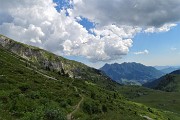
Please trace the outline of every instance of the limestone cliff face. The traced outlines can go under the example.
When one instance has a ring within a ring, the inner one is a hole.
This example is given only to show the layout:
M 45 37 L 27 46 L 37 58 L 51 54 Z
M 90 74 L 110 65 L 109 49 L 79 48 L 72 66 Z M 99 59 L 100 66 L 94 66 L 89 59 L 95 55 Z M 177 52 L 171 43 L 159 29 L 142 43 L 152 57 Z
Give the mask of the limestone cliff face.
M 14 53 L 19 57 L 24 58 L 26 62 L 29 61 L 27 64 L 32 66 L 40 70 L 42 69 L 56 73 L 57 73 L 63 76 L 80 79 L 84 80 L 88 80 L 96 84 L 104 86 L 106 88 L 111 89 L 113 90 L 116 84 L 108 77 L 103 73 L 99 70 L 89 67 L 82 63 L 66 59 L 60 56 L 54 54 L 42 49 L 35 47 L 31 46 L 21 43 L 15 41 L 2 35 L 0 35 L 0 47 L 2 47 L 8 51 L 10 52 L 10 54 Z
M 58 74 L 67 75 L 70 77 L 74 77 L 81 78 L 81 76 L 79 72 L 82 71 L 79 69 L 84 69 L 82 68 L 86 66 L 80 63 L 68 60 L 62 57 L 56 55 L 52 53 L 50 53 L 46 51 L 36 47 L 30 46 L 14 41 L 13 40 L 1 35 L 0 38 L 0 43 L 3 47 L 12 52 L 30 61 L 35 64 L 37 64 L 44 69 L 54 71 L 60 73 Z

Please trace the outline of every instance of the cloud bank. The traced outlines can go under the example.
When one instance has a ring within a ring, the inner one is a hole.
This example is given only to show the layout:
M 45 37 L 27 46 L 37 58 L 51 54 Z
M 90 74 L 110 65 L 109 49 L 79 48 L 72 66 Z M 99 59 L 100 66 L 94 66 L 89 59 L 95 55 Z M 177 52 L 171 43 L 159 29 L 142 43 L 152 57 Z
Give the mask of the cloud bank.
M 164 25 L 164 24 L 178 22 L 180 19 L 180 15 L 178 14 L 180 9 L 180 1 L 178 0 L 165 0 L 167 1 L 161 0 L 74 0 L 75 12 L 75 13 L 88 18 L 95 21 L 103 25 L 111 24 L 113 23 L 118 25 L 122 25 L 139 26 L 149 26 L 160 27 Z
M 56 4 L 51 0 L 6 0 L 2 0 L 0 6 L 0 33 L 19 41 L 28 44 L 34 45 L 45 49 L 60 55 L 77 56 L 82 56 L 88 58 L 91 62 L 104 61 L 108 61 L 118 59 L 125 55 L 129 52 L 129 48 L 133 46 L 133 37 L 138 33 L 143 31 L 152 33 L 155 32 L 160 32 L 169 31 L 172 27 L 176 26 L 176 22 L 180 21 L 180 16 L 178 13 L 180 10 L 180 1 L 174 0 L 168 0 L 165 2 L 162 0 L 143 0 L 96 0 L 78 0 L 70 1 L 70 3 L 73 7 L 66 10 L 61 10 L 58 12 L 55 8 Z M 85 27 L 81 25 L 78 21 L 81 17 L 85 18 L 97 24 L 94 28 L 90 30 L 91 33 L 88 32 Z M 67 13 L 69 14 L 67 17 Z

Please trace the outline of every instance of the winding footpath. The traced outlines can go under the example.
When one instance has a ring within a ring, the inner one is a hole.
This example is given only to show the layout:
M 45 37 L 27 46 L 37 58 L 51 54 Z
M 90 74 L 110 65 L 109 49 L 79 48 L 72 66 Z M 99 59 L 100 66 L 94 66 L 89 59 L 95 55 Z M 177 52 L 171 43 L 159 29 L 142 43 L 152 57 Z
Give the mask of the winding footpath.
M 81 99 L 76 106 L 76 107 L 72 112 L 67 115 L 67 120 L 72 120 L 72 115 L 76 112 L 77 112 L 80 107 L 81 103 L 83 102 L 84 98 L 81 94 L 80 97 L 81 95 Z
M 81 98 L 81 99 L 78 103 L 73 111 L 68 114 L 67 115 L 67 120 L 72 120 L 73 118 L 72 114 L 73 115 L 76 111 L 77 112 L 80 107 L 81 103 L 84 101 L 84 97 L 79 93 L 79 95 Z M 73 86 L 76 92 L 78 92 L 78 90 L 76 86 Z M 74 79 L 71 83 L 71 86 L 72 84 L 74 81 Z

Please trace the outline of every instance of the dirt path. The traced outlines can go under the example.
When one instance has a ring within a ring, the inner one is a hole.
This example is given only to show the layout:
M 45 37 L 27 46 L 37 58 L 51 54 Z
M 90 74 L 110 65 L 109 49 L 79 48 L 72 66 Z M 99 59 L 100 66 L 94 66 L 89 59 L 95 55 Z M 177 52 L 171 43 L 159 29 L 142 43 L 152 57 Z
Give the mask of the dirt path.
M 49 76 L 38 71 L 36 71 L 36 72 L 49 79 L 56 80 L 58 80 L 56 78 Z
M 76 106 L 76 107 L 72 112 L 67 115 L 67 120 L 72 120 L 72 115 L 76 112 L 77 112 L 80 107 L 81 103 L 83 102 L 84 98 L 81 94 L 79 94 L 81 98 L 81 99 Z
M 58 80 L 56 78 L 49 76 L 35 69 L 28 67 L 27 67 L 23 65 L 20 65 L 23 67 L 33 71 L 49 79 L 56 80 Z
M 72 115 L 76 112 L 77 112 L 80 107 L 80 106 L 84 99 L 84 98 L 79 92 L 79 97 L 80 95 L 81 99 L 75 107 L 75 109 L 71 112 L 68 114 L 67 115 L 67 120 L 72 120 L 73 119 Z M 77 87 L 72 85 L 74 81 L 74 78 L 71 83 L 69 84 L 73 86 L 76 92 L 78 92 L 78 91 Z

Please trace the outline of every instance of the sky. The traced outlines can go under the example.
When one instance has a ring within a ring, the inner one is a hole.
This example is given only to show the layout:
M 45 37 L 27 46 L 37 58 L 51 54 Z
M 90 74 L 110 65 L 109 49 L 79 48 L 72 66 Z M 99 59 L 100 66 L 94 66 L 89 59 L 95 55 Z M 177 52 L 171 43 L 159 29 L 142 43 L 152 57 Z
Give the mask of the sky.
M 20 42 L 36 46 L 73 60 L 79 61 L 92 67 L 99 68 L 106 63 L 138 62 L 150 66 L 163 66 L 170 65 L 168 66 L 180 65 L 180 33 L 179 35 L 180 27 L 180 1 L 178 0 L 133 0 L 24 0 L 26 1 L 18 0 L 1 0 L 0 9 L 0 33 Z

